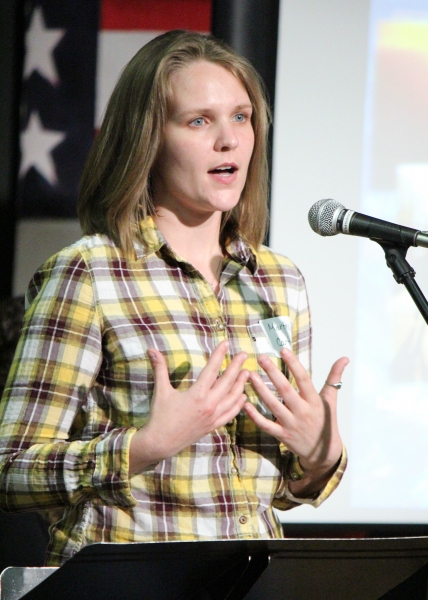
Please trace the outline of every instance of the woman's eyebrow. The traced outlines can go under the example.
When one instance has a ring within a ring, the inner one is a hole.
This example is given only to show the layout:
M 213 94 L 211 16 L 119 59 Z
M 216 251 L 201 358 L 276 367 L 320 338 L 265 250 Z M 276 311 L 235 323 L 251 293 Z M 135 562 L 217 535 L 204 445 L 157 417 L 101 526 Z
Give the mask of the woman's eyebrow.
M 193 108 L 187 109 L 177 113 L 173 113 L 175 118 L 184 118 L 188 116 L 191 116 L 195 114 L 207 114 L 215 112 L 215 108 L 211 107 L 195 107 Z M 241 104 L 237 105 L 233 108 L 231 112 L 238 112 L 242 110 L 248 109 L 252 109 L 253 107 L 251 103 Z

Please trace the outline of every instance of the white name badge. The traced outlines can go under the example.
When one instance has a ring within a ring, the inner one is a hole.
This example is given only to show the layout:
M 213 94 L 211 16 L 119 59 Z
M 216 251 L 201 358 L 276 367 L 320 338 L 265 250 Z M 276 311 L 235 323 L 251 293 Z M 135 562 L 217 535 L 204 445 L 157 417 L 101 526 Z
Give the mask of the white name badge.
M 279 316 L 259 321 L 264 333 L 277 357 L 280 357 L 280 352 L 282 348 L 292 349 L 292 331 L 290 318 L 287 316 Z

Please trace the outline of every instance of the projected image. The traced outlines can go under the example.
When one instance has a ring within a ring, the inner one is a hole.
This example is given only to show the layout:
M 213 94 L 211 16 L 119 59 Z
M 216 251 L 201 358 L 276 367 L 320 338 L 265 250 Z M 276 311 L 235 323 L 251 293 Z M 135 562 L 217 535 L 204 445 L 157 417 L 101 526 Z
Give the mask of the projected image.
M 353 414 L 353 455 L 351 493 L 351 506 L 355 508 L 410 509 L 428 509 L 428 328 L 404 286 L 396 283 L 388 267 L 381 271 L 376 265 L 384 251 L 375 242 L 360 241 L 356 339 L 356 369 Z M 368 78 L 365 124 L 364 165 L 361 212 L 418 229 L 428 230 L 428 6 L 426 1 L 374 0 L 372 4 Z M 428 249 L 410 248 L 406 259 L 416 271 L 416 281 L 427 298 L 428 294 Z

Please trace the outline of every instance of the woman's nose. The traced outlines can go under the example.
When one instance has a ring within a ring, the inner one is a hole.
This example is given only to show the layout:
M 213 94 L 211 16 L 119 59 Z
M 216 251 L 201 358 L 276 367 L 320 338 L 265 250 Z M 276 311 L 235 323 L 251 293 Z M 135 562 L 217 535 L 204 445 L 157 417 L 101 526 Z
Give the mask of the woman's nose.
M 238 139 L 234 128 L 232 123 L 228 122 L 219 126 L 219 128 L 215 144 L 215 150 L 218 151 L 224 152 L 235 149 L 238 144 Z

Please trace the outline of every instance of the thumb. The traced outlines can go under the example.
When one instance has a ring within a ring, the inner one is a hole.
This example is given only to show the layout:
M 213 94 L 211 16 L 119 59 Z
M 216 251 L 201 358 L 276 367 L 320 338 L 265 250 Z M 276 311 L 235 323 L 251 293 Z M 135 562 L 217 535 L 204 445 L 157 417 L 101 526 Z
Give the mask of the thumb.
M 151 347 L 147 352 L 152 366 L 155 386 L 153 400 L 159 395 L 165 394 L 166 392 L 170 391 L 171 387 L 168 370 L 164 356 L 157 350 Z

